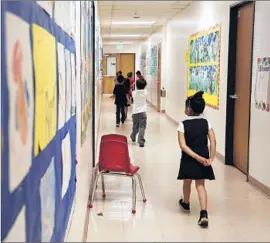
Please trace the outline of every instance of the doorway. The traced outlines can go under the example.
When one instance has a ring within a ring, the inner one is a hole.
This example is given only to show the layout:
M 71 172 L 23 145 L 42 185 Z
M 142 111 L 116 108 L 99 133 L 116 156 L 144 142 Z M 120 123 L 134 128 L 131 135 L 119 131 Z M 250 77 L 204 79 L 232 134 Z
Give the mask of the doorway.
M 127 74 L 130 72 L 132 72 L 134 76 L 135 74 L 135 54 L 133 53 L 128 54 L 122 53 L 121 52 L 119 59 L 120 57 L 120 65 L 119 70 L 121 70 L 124 77 L 127 77 Z
M 233 165 L 245 174 L 248 175 L 249 145 L 250 115 L 251 85 L 252 79 L 253 40 L 254 24 L 255 2 L 244 2 L 231 7 L 230 12 L 230 23 L 229 46 L 228 72 L 227 91 L 227 105 L 226 128 L 226 137 L 225 160 L 227 165 Z

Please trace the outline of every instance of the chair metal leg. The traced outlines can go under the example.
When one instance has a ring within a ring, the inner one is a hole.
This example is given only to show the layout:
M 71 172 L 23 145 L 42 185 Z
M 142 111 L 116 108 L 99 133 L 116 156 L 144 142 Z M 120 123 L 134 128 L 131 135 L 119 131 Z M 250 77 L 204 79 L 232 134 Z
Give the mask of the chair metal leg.
M 102 181 L 102 195 L 104 199 L 106 197 L 105 186 L 104 175 L 102 173 L 101 177 Z
M 133 175 L 132 180 L 132 189 L 133 193 L 132 200 L 132 214 L 135 214 L 136 212 L 136 179 Z
M 142 181 L 140 174 L 136 173 L 135 175 L 137 176 L 140 186 L 141 191 L 143 198 L 143 202 L 146 202 L 148 200 L 146 198 L 144 189 Z
M 95 180 L 94 182 L 92 191 L 89 204 L 88 207 L 91 208 L 93 207 L 94 196 L 96 191 L 98 180 L 100 176 L 100 173 L 97 172 L 97 176 L 96 174 Z

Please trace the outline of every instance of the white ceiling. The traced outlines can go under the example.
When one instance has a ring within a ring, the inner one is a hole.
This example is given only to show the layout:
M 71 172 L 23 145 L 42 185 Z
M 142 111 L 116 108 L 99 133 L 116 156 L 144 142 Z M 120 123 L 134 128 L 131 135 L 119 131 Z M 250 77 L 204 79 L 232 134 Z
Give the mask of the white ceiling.
M 169 20 L 179 13 L 184 9 L 191 4 L 191 1 L 129 1 L 98 1 L 101 26 L 101 31 L 103 42 L 103 44 L 113 44 L 121 42 L 132 44 L 132 43 L 137 42 L 145 38 L 154 32 Z M 134 16 L 139 16 L 140 18 L 135 19 Z M 144 22 L 144 25 L 139 23 Z M 124 35 L 131 35 L 129 36 L 122 36 Z

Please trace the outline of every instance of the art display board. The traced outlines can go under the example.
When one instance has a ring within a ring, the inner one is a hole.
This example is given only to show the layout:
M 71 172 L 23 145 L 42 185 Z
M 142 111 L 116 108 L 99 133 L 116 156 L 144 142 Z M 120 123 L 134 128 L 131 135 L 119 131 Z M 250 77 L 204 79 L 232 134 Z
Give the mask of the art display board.
M 221 34 L 221 25 L 217 25 L 209 29 L 199 32 L 190 36 L 189 41 L 189 45 L 186 59 L 188 67 L 187 76 L 187 95 L 191 96 L 198 91 L 204 91 L 204 98 L 208 106 L 214 109 L 219 110 L 219 99 L 220 71 L 220 56 Z
M 257 109 L 262 110 L 268 112 L 270 112 L 270 57 L 262 57 L 257 59 L 257 70 L 255 88 L 255 95 L 254 93 L 255 101 L 255 105 Z
M 140 70 L 143 76 L 144 75 L 146 74 L 146 53 L 145 51 L 141 53 L 140 58 L 140 62 L 139 64 Z
M 93 25 L 93 14 L 92 7 L 93 1 L 80 1 L 81 9 L 81 24 L 80 28 L 81 42 L 81 145 L 83 145 L 85 141 L 88 127 L 90 118 L 92 117 L 92 93 L 93 73 L 92 66 L 94 53 L 92 51 L 92 47 L 93 43 L 92 38 L 94 26 Z
M 2 32 L 1 39 L 1 67 L 2 74 L 1 79 L 1 110 L 3 115 L 1 121 L 2 134 L 1 145 L 1 160 L 2 164 L 1 171 L 1 218 L 3 223 L 1 227 L 1 240 L 8 242 L 18 241 L 23 242 L 62 242 L 64 238 L 76 189 L 76 111 L 72 108 L 74 95 L 72 92 L 76 76 L 74 69 L 76 57 L 75 44 L 73 38 L 60 27 L 56 23 L 50 11 L 51 1 L 42 4 L 29 1 L 2 1 L 1 6 L 1 28 Z
M 146 61 L 146 75 L 155 76 L 157 76 L 158 72 L 158 49 L 157 45 L 155 45 L 153 46 L 147 50 Z

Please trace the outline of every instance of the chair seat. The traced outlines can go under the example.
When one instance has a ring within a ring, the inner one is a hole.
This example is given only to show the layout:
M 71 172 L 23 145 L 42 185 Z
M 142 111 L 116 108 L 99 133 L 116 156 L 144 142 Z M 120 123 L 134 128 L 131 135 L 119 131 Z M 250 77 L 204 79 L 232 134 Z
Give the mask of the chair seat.
M 132 175 L 132 176 L 136 174 L 140 168 L 141 167 L 131 164 L 129 166 L 129 172 L 120 172 L 113 170 L 105 170 L 99 169 L 100 172 L 103 171 L 103 173 L 110 173 L 123 174 Z
M 140 168 L 141 167 L 131 164 L 130 163 L 129 172 L 130 175 L 135 175 L 138 171 Z

